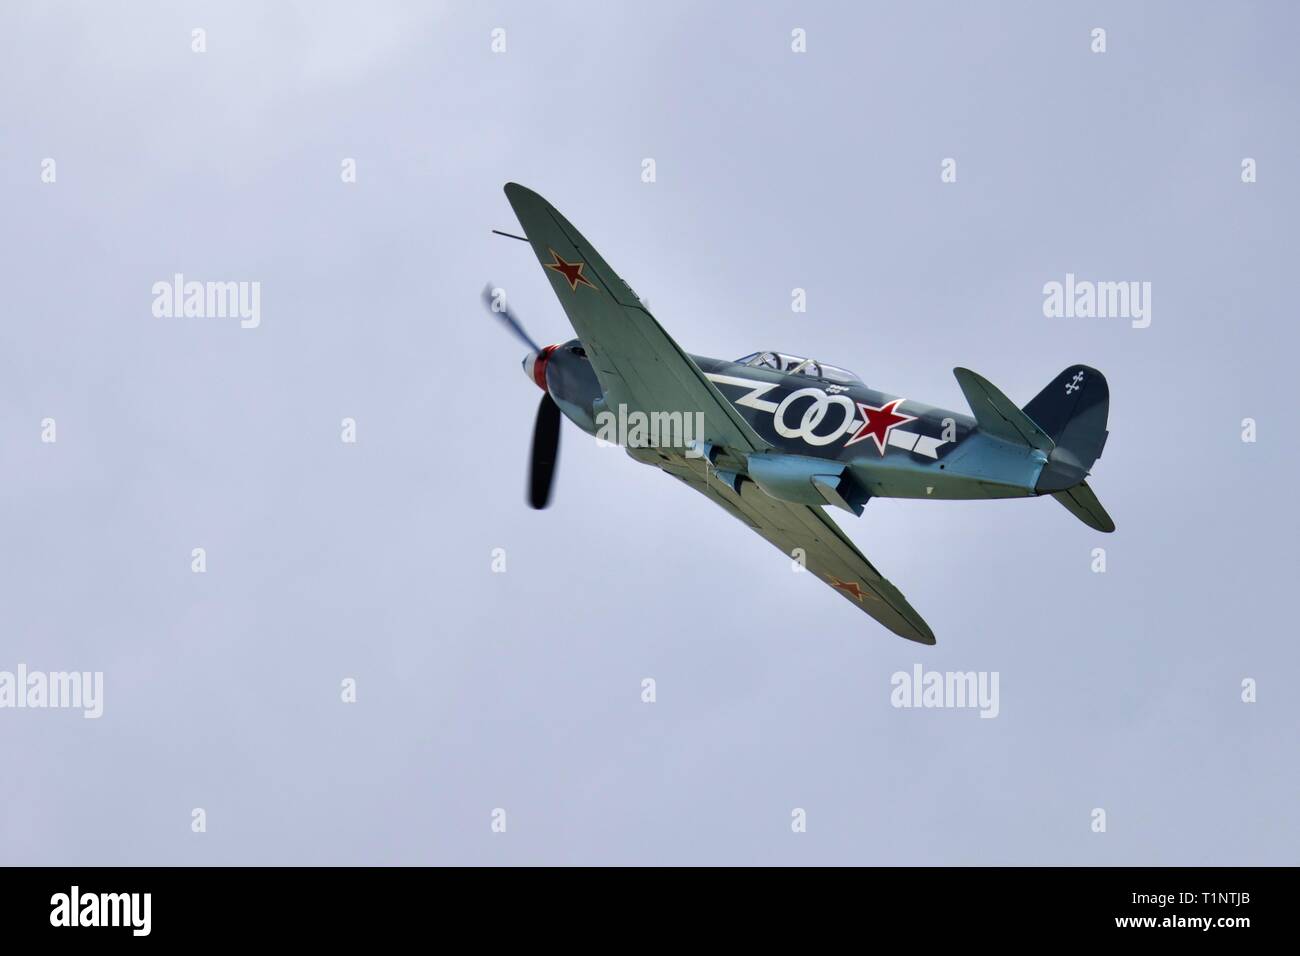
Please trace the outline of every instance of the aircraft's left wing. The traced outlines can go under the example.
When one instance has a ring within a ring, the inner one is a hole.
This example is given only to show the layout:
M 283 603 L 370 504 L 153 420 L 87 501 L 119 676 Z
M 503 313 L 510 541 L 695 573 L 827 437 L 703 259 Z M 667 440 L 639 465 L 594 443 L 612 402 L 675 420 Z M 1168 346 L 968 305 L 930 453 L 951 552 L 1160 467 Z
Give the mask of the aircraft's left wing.
M 644 463 L 656 465 L 717 503 L 791 558 L 796 548 L 801 550 L 806 569 L 897 635 L 928 646 L 936 643 L 932 630 L 893 584 L 881 575 L 821 507 L 787 502 L 770 497 L 751 481 L 742 481 L 739 493 L 709 470 L 703 461 L 673 454 L 668 461 L 654 451 L 628 449 L 629 455 Z
M 769 447 L 693 361 L 662 328 L 631 289 L 563 216 L 538 194 L 511 182 L 504 191 L 584 348 L 607 398 L 607 408 L 616 414 L 619 403 L 626 405 L 629 412 L 703 414 L 704 441 L 739 452 L 759 451 Z

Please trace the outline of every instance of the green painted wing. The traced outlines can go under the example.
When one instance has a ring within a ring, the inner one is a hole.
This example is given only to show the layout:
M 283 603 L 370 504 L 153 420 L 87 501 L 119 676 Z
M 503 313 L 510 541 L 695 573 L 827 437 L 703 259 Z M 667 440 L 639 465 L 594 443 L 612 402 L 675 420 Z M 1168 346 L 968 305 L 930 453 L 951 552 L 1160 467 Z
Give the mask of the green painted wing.
M 936 643 L 934 633 L 893 584 L 884 579 L 821 507 L 786 502 L 768 496 L 749 480 L 741 483 L 739 493 L 707 470 L 702 460 L 673 455 L 667 462 L 653 452 L 631 449 L 627 452 L 639 461 L 656 465 L 709 498 L 792 558 L 796 549 L 801 549 L 806 569 L 897 635 L 928 646 Z
M 576 333 L 582 342 L 606 397 L 606 408 L 615 413 L 621 402 L 630 412 L 704 414 L 704 441 L 739 452 L 757 451 L 769 447 L 644 307 L 635 294 L 573 226 L 542 197 L 512 182 L 504 190 Z

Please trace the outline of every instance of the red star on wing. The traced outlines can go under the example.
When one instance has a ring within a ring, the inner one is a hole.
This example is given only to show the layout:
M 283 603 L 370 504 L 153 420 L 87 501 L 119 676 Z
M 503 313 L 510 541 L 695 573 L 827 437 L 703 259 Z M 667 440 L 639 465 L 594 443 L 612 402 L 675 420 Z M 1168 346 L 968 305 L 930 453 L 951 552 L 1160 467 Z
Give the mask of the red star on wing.
M 833 576 L 829 576 L 829 582 L 833 588 L 840 590 L 861 602 L 865 594 L 857 583 L 853 581 L 848 582 L 844 582 Z
M 875 439 L 880 455 L 884 455 L 890 429 L 900 424 L 915 420 L 916 416 L 911 416 L 898 412 L 897 408 L 905 399 L 896 399 L 877 408 L 858 402 L 857 407 L 864 420 L 862 425 L 853 436 L 846 441 L 846 447 L 869 438 Z
M 549 249 L 555 262 L 548 264 L 544 264 L 545 268 L 553 270 L 561 274 L 570 285 L 571 291 L 575 291 L 580 284 L 596 289 L 595 285 L 582 274 L 585 263 L 581 262 L 570 263 L 566 261 L 552 249 Z

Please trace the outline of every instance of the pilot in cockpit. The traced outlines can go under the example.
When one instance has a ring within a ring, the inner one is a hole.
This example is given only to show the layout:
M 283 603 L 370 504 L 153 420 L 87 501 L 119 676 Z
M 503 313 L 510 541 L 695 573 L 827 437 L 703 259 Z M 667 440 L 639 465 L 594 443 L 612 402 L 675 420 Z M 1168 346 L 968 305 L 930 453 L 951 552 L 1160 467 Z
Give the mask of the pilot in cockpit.
M 790 374 L 804 375 L 815 379 L 848 384 L 861 384 L 862 380 L 854 373 L 845 369 L 823 364 L 814 360 L 772 351 L 755 352 L 736 361 L 738 364 Z

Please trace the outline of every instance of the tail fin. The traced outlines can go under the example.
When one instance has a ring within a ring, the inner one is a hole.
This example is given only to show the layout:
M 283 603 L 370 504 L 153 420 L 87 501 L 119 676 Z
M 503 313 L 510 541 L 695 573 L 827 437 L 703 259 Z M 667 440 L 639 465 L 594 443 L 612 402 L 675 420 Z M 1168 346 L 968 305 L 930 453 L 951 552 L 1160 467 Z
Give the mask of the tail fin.
M 1099 371 L 1083 365 L 1074 365 L 1063 371 L 1024 408 L 1024 412 L 1054 440 L 1055 446 L 1038 479 L 1036 490 L 1050 494 L 1080 520 L 1096 530 L 1109 533 L 1115 530 L 1114 523 L 1084 479 L 1102 452 L 1108 435 L 1107 428 L 1109 392 L 1105 378 Z
M 1038 480 L 1036 490 L 1051 493 L 1071 488 L 1083 482 L 1094 463 L 1101 455 L 1108 433 L 1106 428 L 1109 402 L 1109 391 L 1105 378 L 1099 371 L 1083 365 L 1074 365 L 1063 371 L 1024 408 L 1024 412 L 1053 439 L 1055 446 Z

